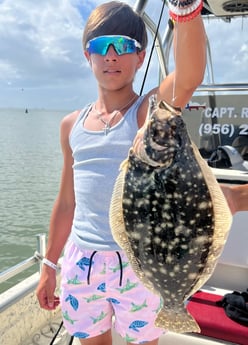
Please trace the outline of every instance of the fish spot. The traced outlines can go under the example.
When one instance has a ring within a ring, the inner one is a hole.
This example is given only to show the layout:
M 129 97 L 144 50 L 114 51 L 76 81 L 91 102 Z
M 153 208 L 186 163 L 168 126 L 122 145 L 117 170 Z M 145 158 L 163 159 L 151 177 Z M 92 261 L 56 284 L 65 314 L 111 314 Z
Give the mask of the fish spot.
M 180 266 L 179 265 L 175 265 L 173 269 L 175 273 L 176 272 L 180 272 Z
M 175 231 L 175 235 L 178 236 L 179 236 L 179 235 L 184 233 L 185 227 L 182 225 L 178 226 L 177 226 L 174 231 Z
M 189 245 L 183 244 L 181 245 L 181 249 L 185 251 L 188 250 L 189 247 L 187 246 Z
M 144 239 L 144 243 L 147 245 L 149 245 L 151 243 L 151 239 L 147 237 Z
M 203 244 L 207 242 L 208 242 L 208 236 L 199 236 L 195 239 L 195 243 L 198 244 Z
M 155 236 L 154 239 L 153 239 L 155 244 L 160 244 L 161 240 L 158 236 Z
M 160 273 L 165 274 L 167 274 L 167 271 L 165 267 L 162 267 L 159 269 Z
M 173 256 L 167 255 L 166 260 L 166 261 L 168 264 L 173 262 L 174 258 L 173 260 Z
M 198 208 L 201 209 L 207 209 L 209 205 L 207 202 L 203 201 L 204 202 L 201 202 L 198 204 Z
M 132 232 L 131 235 L 132 238 L 136 240 L 140 240 L 141 238 L 141 234 L 138 232 Z
M 191 272 L 190 274 L 189 272 L 188 279 L 192 280 L 196 279 L 197 275 L 197 273 L 195 273 Z
M 192 197 L 190 196 L 186 196 L 186 201 L 188 204 L 191 203 L 192 199 Z
M 124 204 L 127 205 L 131 205 L 132 203 L 132 202 L 131 198 L 124 198 L 123 201 Z
M 144 270 L 144 273 L 146 277 L 152 278 L 153 276 L 151 272 L 147 270 Z
M 168 214 L 168 210 L 171 210 L 171 206 L 170 203 L 165 203 L 163 206 L 163 212 L 165 212 L 165 214 Z
M 159 226 L 156 226 L 154 230 L 155 233 L 157 234 L 161 232 L 162 230 L 163 229 Z
M 162 215 L 163 219 L 167 219 L 170 220 L 171 218 L 170 214 L 167 212 L 163 212 Z

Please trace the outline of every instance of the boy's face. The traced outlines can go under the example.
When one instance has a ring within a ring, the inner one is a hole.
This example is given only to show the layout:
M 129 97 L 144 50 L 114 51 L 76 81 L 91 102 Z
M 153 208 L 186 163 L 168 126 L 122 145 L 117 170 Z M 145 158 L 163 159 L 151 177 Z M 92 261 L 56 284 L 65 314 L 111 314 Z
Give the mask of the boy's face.
M 85 51 L 85 55 L 91 66 L 99 85 L 106 89 L 115 90 L 123 87 L 125 84 L 132 83 L 137 70 L 142 66 L 145 56 L 145 51 L 137 51 L 137 47 L 131 45 L 123 47 L 121 45 L 121 40 L 119 39 L 116 46 L 115 42 L 109 43 L 106 39 L 106 43 L 104 47 L 104 42 L 96 42 L 99 43 Z

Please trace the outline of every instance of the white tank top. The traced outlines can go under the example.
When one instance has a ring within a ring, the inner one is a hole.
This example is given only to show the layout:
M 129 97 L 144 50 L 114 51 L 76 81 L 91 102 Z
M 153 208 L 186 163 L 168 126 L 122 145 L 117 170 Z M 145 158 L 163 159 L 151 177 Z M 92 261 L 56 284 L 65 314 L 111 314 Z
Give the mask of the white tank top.
M 132 145 L 133 141 L 138 129 L 137 116 L 137 111 L 144 97 L 139 97 L 137 101 L 132 105 L 121 120 L 116 125 L 112 127 L 106 136 L 103 131 L 91 131 L 84 128 L 84 122 L 92 106 L 90 105 L 82 110 L 72 129 L 70 136 L 70 144 L 73 154 L 74 162 L 73 166 L 74 178 L 74 187 L 76 204 L 71 234 L 70 237 L 75 244 L 82 249 L 89 249 L 101 251 L 113 251 L 121 249 L 113 239 L 109 223 L 109 208 L 114 184 L 119 172 L 120 163 L 127 157 L 129 149 Z

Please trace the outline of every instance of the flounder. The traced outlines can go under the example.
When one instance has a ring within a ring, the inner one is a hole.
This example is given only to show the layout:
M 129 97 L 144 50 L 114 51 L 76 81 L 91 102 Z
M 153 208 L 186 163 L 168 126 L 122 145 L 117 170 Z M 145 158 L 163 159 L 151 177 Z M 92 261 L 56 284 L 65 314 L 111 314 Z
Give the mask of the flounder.
M 190 139 L 180 111 L 170 106 L 163 101 L 158 103 L 155 94 L 151 98 L 142 142 L 135 150 L 131 148 L 127 159 L 122 162 L 119 175 L 115 184 L 110 209 L 110 223 L 114 239 L 126 253 L 136 274 L 146 287 L 163 298 L 163 307 L 156 318 L 155 325 L 171 331 L 180 333 L 191 332 L 199 332 L 200 328 L 194 319 L 188 312 L 185 306 L 187 299 L 203 286 L 211 275 L 224 246 L 232 221 L 232 217 L 224 196 L 215 178 L 207 164 L 202 158 L 197 148 Z

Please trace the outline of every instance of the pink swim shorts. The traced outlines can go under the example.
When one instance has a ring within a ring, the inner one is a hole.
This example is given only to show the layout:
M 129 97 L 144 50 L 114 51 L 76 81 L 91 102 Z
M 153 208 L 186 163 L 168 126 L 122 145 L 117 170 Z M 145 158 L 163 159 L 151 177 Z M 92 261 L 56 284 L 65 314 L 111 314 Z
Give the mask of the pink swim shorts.
M 78 338 L 90 338 L 103 334 L 114 326 L 116 331 L 128 342 L 139 344 L 159 338 L 164 333 L 163 329 L 155 327 L 154 323 L 157 314 L 162 306 L 162 303 L 159 296 L 155 295 L 145 288 L 136 276 L 133 271 L 124 252 L 120 251 L 105 252 L 84 250 L 86 251 L 82 251 L 73 243 L 69 241 L 66 246 L 62 267 L 61 294 L 60 299 L 64 325 L 68 332 Z

